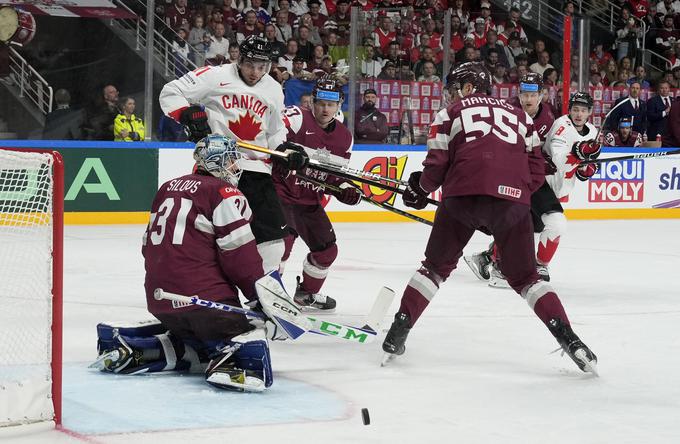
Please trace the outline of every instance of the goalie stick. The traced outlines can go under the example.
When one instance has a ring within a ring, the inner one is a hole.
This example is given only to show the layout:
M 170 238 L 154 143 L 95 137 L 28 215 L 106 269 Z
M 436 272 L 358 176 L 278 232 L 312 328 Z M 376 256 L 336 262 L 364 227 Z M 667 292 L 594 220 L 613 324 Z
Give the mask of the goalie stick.
M 407 182 L 397 179 L 393 179 L 370 172 L 351 168 L 344 166 L 323 163 L 314 159 L 310 159 L 308 167 L 347 179 L 352 180 L 401 194 L 405 191 L 398 186 L 408 186 Z M 268 154 L 275 157 L 286 158 L 287 154 L 267 148 L 241 141 L 237 141 L 237 145 L 243 148 Z M 438 206 L 439 202 L 428 197 L 426 202 Z M 383 184 L 380 181 L 390 182 L 392 185 Z M 303 146 L 303 148 L 311 149 Z
M 364 326 L 360 328 L 347 325 L 334 321 L 321 320 L 308 316 L 307 319 L 312 325 L 310 332 L 325 336 L 330 336 L 353 342 L 368 343 L 374 341 L 378 334 L 380 322 L 384 317 L 395 295 L 394 291 L 386 287 L 382 287 L 371 310 L 366 318 Z M 159 288 L 154 291 L 154 298 L 158 300 L 164 299 L 178 302 L 184 304 L 242 314 L 252 318 L 265 320 L 266 316 L 261 312 L 202 299 L 197 296 L 185 296 L 167 292 Z
M 433 222 L 402 210 L 393 207 L 384 203 L 376 201 L 366 196 L 362 195 L 362 200 L 386 210 L 424 224 L 432 226 Z M 326 189 L 328 189 L 339 192 L 343 191 L 339 187 L 316 180 L 302 174 L 298 174 L 301 178 Z

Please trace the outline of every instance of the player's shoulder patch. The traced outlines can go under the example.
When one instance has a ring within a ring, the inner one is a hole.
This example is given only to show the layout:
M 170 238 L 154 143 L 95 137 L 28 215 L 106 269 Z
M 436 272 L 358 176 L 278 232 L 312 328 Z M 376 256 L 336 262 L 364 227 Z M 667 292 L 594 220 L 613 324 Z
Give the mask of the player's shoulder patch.
M 220 188 L 219 192 L 223 199 L 226 199 L 230 197 L 237 196 L 242 196 L 242 195 L 241 191 L 234 187 L 230 186 L 227 186 Z

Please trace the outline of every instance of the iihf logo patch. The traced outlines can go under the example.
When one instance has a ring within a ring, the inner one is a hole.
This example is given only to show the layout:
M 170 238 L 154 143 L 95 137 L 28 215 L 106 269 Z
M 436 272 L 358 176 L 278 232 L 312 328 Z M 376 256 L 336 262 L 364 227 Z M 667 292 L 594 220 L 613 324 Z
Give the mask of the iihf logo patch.
M 499 185 L 498 190 L 498 194 L 508 196 L 517 199 L 519 199 L 522 193 L 522 190 L 517 188 L 507 186 L 503 185 Z

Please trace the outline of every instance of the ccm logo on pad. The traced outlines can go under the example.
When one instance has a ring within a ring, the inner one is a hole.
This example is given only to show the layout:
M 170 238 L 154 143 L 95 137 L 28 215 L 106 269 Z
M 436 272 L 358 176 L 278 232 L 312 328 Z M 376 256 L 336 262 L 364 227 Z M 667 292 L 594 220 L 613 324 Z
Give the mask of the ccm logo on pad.
M 522 191 L 521 189 L 516 188 L 503 185 L 499 185 L 498 190 L 498 194 L 508 196 L 517 199 L 521 197 Z

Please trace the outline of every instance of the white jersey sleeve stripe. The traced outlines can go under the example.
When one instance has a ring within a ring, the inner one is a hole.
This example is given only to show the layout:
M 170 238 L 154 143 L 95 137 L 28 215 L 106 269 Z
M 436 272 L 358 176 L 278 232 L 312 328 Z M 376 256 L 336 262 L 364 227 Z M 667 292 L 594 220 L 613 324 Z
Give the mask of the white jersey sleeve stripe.
M 231 233 L 216 240 L 217 245 L 223 250 L 228 251 L 234 250 L 251 241 L 255 240 L 254 236 L 248 223 L 232 231 Z
M 196 217 L 194 225 L 195 229 L 201 232 L 209 234 L 214 234 L 214 228 L 212 222 L 208 218 L 201 214 Z

